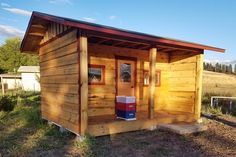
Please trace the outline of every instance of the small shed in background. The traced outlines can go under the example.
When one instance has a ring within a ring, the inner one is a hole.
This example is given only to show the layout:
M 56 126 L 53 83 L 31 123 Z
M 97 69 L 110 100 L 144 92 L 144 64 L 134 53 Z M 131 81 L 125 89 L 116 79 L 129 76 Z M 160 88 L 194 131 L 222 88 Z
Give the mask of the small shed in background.
M 40 80 L 39 66 L 20 66 L 20 68 L 18 70 L 19 73 L 21 73 L 22 83 L 22 89 L 26 91 L 40 91 L 40 87 L 39 78 Z
M 0 77 L 1 87 L 0 87 L 2 91 L 3 95 L 6 91 L 6 90 L 10 90 L 20 88 L 21 86 L 21 76 L 16 74 L 1 74 Z

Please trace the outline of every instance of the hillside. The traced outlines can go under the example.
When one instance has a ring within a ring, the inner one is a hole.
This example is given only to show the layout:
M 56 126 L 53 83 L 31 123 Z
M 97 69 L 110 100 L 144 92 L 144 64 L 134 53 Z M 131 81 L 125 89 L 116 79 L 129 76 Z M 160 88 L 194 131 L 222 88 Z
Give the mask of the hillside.
M 212 72 L 208 71 L 204 71 L 203 76 L 203 93 L 217 93 L 217 95 L 223 95 L 232 96 L 236 96 L 236 75 L 232 75 L 220 73 Z

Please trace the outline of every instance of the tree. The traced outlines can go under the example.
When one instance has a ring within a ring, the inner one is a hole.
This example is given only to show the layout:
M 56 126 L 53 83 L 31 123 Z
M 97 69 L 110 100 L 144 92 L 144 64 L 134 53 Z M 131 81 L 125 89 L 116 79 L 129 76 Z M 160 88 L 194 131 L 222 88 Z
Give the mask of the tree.
M 226 73 L 226 65 L 223 64 L 222 67 L 222 72 L 225 73 Z
M 229 72 L 231 75 L 233 70 L 232 69 L 232 64 L 230 64 L 229 67 Z
M 236 63 L 234 66 L 234 74 L 236 74 Z
M 15 38 L 10 38 L 5 40 L 5 44 L 4 44 L 0 46 L 0 72 L 4 73 L 9 72 L 16 72 L 19 67 L 23 65 L 27 66 L 28 65 L 37 65 L 39 64 L 38 57 L 37 55 L 24 54 L 20 52 L 20 47 L 21 39 L 17 37 Z

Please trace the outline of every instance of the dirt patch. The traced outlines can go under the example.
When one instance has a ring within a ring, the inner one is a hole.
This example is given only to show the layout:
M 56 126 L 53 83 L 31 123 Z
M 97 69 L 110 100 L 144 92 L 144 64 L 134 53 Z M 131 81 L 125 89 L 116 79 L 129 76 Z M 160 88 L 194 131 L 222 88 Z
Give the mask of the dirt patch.
M 119 134 L 101 137 L 95 138 L 93 143 L 83 155 L 86 156 L 125 156 L 136 157 L 151 156 L 181 157 L 185 156 L 198 157 L 217 157 L 215 156 L 224 157 L 229 157 L 236 156 L 236 129 L 230 125 L 221 121 L 219 121 L 203 118 L 204 123 L 210 128 L 205 132 L 182 136 L 174 133 L 162 130 L 148 131 L 141 131 Z M 236 118 L 227 116 L 222 116 L 218 118 L 220 118 L 233 123 L 235 122 Z M 72 150 L 72 151 L 76 152 L 76 149 Z

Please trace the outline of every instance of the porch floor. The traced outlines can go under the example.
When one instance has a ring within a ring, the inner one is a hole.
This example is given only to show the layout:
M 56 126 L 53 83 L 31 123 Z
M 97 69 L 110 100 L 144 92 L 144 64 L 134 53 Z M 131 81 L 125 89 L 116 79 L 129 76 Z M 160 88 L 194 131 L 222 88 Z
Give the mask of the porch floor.
M 136 116 L 137 120 L 131 121 L 124 121 L 126 120 L 117 119 L 115 115 L 109 115 L 95 116 L 89 117 L 88 122 L 88 132 L 93 135 L 96 136 L 106 135 L 111 134 L 125 132 L 138 130 L 145 129 L 152 129 L 150 128 L 155 127 L 159 124 L 183 123 L 189 123 L 194 122 L 197 120 L 194 118 L 194 114 L 191 113 L 166 111 L 157 111 L 159 112 L 155 112 L 154 117 L 153 119 L 149 119 L 148 116 L 148 112 L 137 112 Z
M 101 116 L 95 116 L 89 117 L 88 121 L 89 125 L 92 125 L 106 123 L 110 123 L 116 121 L 125 121 L 121 119 L 117 119 L 116 116 L 117 115 L 103 115 Z M 169 112 L 165 111 L 157 111 L 159 112 L 155 112 L 154 117 L 155 118 L 171 117 L 173 118 L 177 116 L 183 115 L 187 116 L 188 115 L 192 115 L 191 113 L 179 112 L 167 111 Z M 136 115 L 136 119 L 139 120 L 143 120 L 148 119 L 148 112 L 143 111 L 141 112 L 137 112 Z

